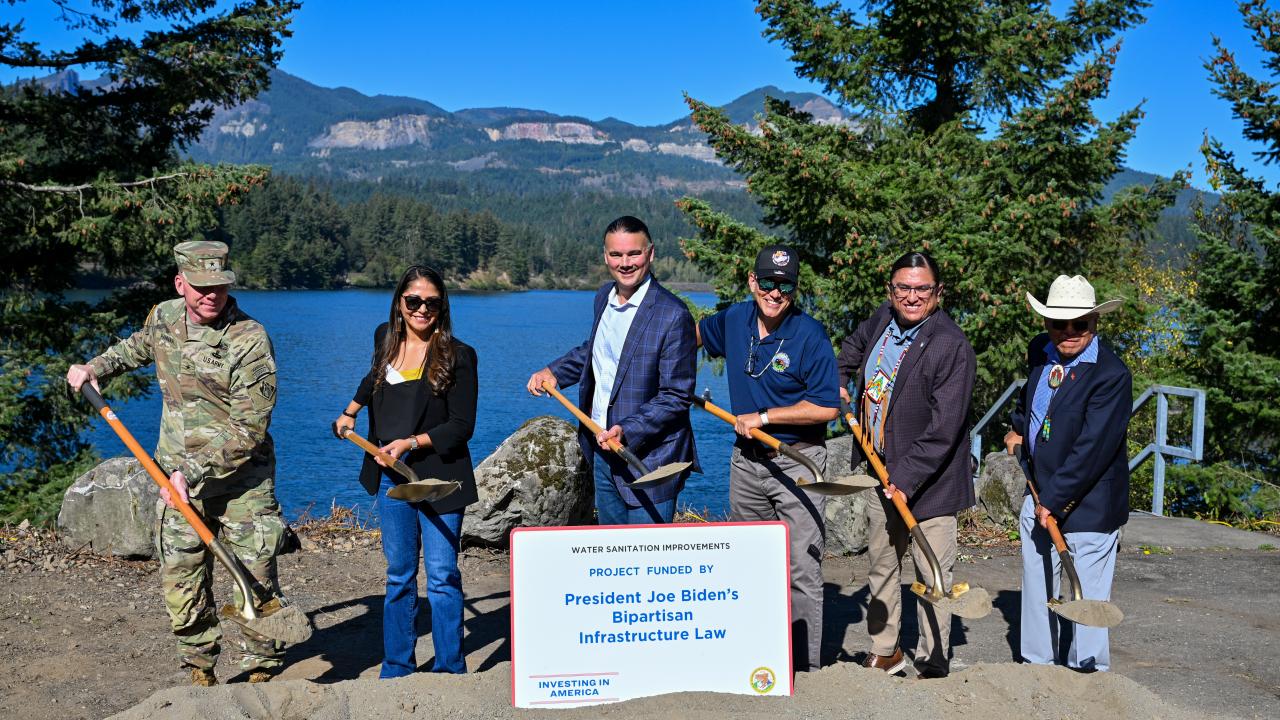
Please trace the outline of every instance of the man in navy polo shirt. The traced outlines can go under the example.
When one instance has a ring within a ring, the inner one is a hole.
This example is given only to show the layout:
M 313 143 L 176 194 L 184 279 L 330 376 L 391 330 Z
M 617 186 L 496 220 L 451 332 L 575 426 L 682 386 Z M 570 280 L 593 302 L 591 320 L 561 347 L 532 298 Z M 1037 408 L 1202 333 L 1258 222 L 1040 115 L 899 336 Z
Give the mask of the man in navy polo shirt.
M 737 417 L 734 430 L 739 434 L 730 462 L 730 508 L 733 521 L 785 521 L 789 527 L 793 653 L 797 671 L 819 669 L 823 607 L 824 497 L 799 488 L 791 476 L 808 474 L 797 463 L 750 438 L 750 430 L 756 427 L 795 447 L 824 471 L 826 463 L 826 424 L 837 417 L 840 399 L 833 346 L 823 326 L 795 305 L 800 260 L 792 248 L 776 245 L 762 249 L 747 280 L 753 297 L 702 320 L 697 327 L 699 342 L 711 357 L 725 357 L 732 411 Z

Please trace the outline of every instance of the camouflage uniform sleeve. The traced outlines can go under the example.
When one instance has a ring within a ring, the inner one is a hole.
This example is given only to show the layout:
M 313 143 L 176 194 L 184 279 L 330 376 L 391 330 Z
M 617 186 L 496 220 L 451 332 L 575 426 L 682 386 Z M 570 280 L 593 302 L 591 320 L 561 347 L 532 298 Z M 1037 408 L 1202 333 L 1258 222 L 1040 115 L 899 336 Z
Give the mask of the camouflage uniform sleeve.
M 230 413 L 220 432 L 206 445 L 197 452 L 187 456 L 181 468 L 191 483 L 228 477 L 253 457 L 255 450 L 265 441 L 276 399 L 276 367 L 270 339 L 263 332 L 253 339 L 245 354 L 232 371 L 229 392 Z
M 118 374 L 146 366 L 154 361 L 154 350 L 152 344 L 152 325 L 157 322 L 157 310 L 159 306 L 153 306 L 142 328 L 132 334 L 127 338 L 115 344 L 88 362 L 98 379 L 106 379 Z

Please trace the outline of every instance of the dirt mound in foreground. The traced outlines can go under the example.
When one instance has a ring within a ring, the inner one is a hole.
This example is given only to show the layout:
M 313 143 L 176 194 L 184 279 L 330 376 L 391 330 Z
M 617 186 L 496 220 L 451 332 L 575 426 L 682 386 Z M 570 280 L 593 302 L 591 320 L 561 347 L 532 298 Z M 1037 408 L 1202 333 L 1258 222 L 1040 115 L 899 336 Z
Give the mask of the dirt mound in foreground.
M 980 664 L 944 679 L 923 681 L 890 677 L 846 662 L 797 677 L 795 697 L 769 698 L 711 693 L 678 693 L 574 710 L 517 710 L 510 707 L 509 663 L 502 663 L 489 671 L 465 676 L 446 676 L 423 673 L 392 681 L 356 680 L 324 685 L 297 680 L 259 685 L 240 684 L 210 688 L 181 687 L 160 691 L 135 707 L 113 717 L 122 720 L 241 720 L 246 717 L 288 720 L 373 720 L 423 718 L 553 718 L 562 716 L 668 720 L 683 717 L 783 718 L 909 720 L 919 718 L 978 717 L 987 720 L 1026 720 L 1030 718 L 1129 718 L 1183 720 L 1207 717 L 1164 703 L 1157 695 L 1129 679 L 1113 673 L 1080 674 L 1063 668 L 1007 664 Z

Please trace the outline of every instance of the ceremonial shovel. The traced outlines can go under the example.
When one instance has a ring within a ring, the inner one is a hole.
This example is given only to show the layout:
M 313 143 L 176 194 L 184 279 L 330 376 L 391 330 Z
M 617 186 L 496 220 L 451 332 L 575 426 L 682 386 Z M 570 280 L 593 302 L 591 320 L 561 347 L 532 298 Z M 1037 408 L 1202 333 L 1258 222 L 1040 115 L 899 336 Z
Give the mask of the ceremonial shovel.
M 981 587 L 971 586 L 966 582 L 953 582 L 949 591 L 944 592 L 941 567 L 932 548 L 908 507 L 905 495 L 898 489 L 890 499 L 902 518 L 913 540 L 926 558 L 931 585 L 927 586 L 918 581 L 913 581 L 911 588 L 913 593 L 942 611 L 970 619 L 979 619 L 988 615 L 993 609 L 988 591 Z M 847 403 L 842 403 L 841 410 L 855 438 L 859 443 L 871 467 L 878 477 L 883 488 L 887 489 L 890 484 L 887 470 Z
M 664 465 L 650 472 L 632 451 L 611 439 L 608 443 L 609 448 L 623 458 L 638 477 L 633 481 L 627 483 L 628 487 L 642 488 L 660 483 L 690 467 L 691 462 L 680 462 Z M 548 382 L 543 381 L 542 387 L 558 400 L 595 436 L 604 431 L 588 416 L 566 398 Z
M 461 483 L 455 481 L 447 481 L 431 478 L 420 480 L 413 469 L 400 460 L 382 451 L 378 447 L 349 428 L 343 428 L 340 432 L 335 422 L 333 428 L 335 435 L 349 440 L 376 458 L 380 459 L 384 465 L 406 478 L 410 482 L 398 484 L 388 490 L 388 497 L 409 502 L 432 501 L 442 499 L 458 489 Z
M 249 573 L 237 556 L 230 552 L 212 533 L 193 508 L 176 494 L 165 474 L 145 451 L 105 402 L 98 391 L 86 381 L 79 390 L 107 422 L 151 477 L 163 489 L 167 489 L 172 503 L 186 519 L 212 553 L 228 569 L 240 592 L 242 605 L 238 608 L 228 605 L 222 608 L 220 615 L 260 635 L 292 644 L 302 643 L 310 637 L 312 629 L 309 619 L 300 609 L 288 603 L 282 595 L 274 594 Z
M 1107 628 L 1118 625 L 1123 619 L 1123 612 L 1111 602 L 1083 598 L 1081 586 L 1072 556 L 1054 517 L 1049 514 L 1046 523 L 1048 532 L 1060 559 L 1062 573 L 1071 587 L 1071 600 L 1064 601 L 1056 597 L 1050 598 L 1047 603 L 1050 610 L 1072 622 L 1088 626 Z M 1039 505 L 1038 493 L 1026 464 L 1028 460 L 1021 444 L 1015 446 L 1014 453 L 1024 474 L 1035 505 Z
M 772 449 L 788 457 L 806 468 L 813 477 L 812 481 L 794 479 L 797 486 L 821 495 L 845 495 L 875 487 L 877 482 L 865 475 L 855 475 L 839 477 L 832 481 L 825 480 L 814 462 L 798 450 L 757 428 L 752 428 L 751 433 L 752 437 Z M 736 417 L 729 412 L 713 404 L 710 400 L 710 391 L 706 390 L 703 395 L 695 398 L 694 402 L 714 416 L 732 425 L 736 424 Z

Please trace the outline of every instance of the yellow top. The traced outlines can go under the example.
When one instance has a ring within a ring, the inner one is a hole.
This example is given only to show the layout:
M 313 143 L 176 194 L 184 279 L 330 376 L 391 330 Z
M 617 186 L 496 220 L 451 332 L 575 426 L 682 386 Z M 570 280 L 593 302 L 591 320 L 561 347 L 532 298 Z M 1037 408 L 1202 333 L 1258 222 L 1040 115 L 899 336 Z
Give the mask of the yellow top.
M 421 366 L 416 368 L 408 369 L 400 371 L 399 372 L 404 381 L 412 381 L 421 379 L 422 374 L 422 370 Z

